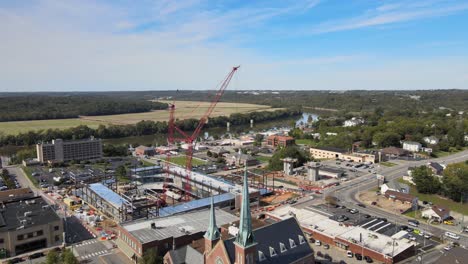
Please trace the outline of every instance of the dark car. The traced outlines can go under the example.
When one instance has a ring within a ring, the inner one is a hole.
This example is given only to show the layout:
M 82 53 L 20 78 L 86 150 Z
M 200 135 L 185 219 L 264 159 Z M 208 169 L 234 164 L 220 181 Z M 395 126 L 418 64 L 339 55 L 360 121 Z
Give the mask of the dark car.
M 326 254 L 325 253 L 324 257 L 326 260 L 331 261 L 332 261 L 332 257 L 330 255 Z
M 400 226 L 400 230 L 407 230 L 408 228 L 409 227 L 405 225 L 401 225 L 403 226 Z
M 355 257 L 357 260 L 362 260 L 363 258 L 361 254 L 357 253 L 356 252 Z
M 360 203 L 358 203 L 357 206 L 364 208 L 366 207 L 364 204 Z
M 368 218 L 372 217 L 368 214 L 363 215 L 364 218 Z
M 316 253 L 318 257 L 322 257 L 323 255 L 321 251 L 317 251 L 317 253 Z
M 411 233 L 415 230 L 413 228 L 409 227 L 405 230 L 409 233 Z
M 385 218 L 379 218 L 380 221 L 387 222 L 387 219 Z
M 371 258 L 367 256 L 364 257 L 364 258 L 367 263 L 372 263 L 373 262 L 372 258 Z
M 40 252 L 37 252 L 39 253 L 35 253 L 28 256 L 30 257 L 27 258 L 31 259 L 34 259 L 39 258 L 45 256 L 44 253 Z
M 16 258 L 12 259 L 8 262 L 13 264 L 23 262 L 23 259 L 21 258 Z

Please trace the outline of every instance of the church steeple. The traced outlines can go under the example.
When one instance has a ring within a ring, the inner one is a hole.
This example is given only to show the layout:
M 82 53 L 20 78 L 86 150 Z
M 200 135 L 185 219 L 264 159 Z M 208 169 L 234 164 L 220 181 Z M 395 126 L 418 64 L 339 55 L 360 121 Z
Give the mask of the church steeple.
M 235 242 L 240 246 L 245 248 L 255 244 L 252 227 L 251 219 L 250 202 L 248 186 L 247 171 L 247 166 L 245 166 L 245 169 L 243 181 L 242 201 L 240 219 L 239 231 L 236 237 Z
M 220 233 L 218 228 L 216 224 L 215 210 L 214 207 L 214 199 L 215 198 L 211 197 L 210 220 L 209 225 L 204 237 L 209 240 L 212 241 L 216 240 L 220 238 Z

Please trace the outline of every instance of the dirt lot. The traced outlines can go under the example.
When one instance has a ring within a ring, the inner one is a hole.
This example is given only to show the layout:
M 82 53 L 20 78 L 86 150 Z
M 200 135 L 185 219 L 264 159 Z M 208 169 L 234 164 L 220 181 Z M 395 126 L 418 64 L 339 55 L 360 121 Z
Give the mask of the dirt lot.
M 261 203 L 262 202 L 269 204 L 275 204 L 280 203 L 289 199 L 297 197 L 299 195 L 292 193 L 285 193 L 283 194 L 279 193 L 275 193 L 275 194 L 261 199 Z
M 377 195 L 375 191 L 365 191 L 367 192 L 363 192 L 359 193 L 359 198 L 363 203 L 367 205 L 371 205 L 371 203 L 375 201 L 378 204 L 374 205 L 376 206 L 390 212 L 396 213 L 400 214 L 411 208 L 411 204 L 405 203 L 403 203 L 399 201 L 393 201 L 395 200 L 385 198 L 383 195 Z

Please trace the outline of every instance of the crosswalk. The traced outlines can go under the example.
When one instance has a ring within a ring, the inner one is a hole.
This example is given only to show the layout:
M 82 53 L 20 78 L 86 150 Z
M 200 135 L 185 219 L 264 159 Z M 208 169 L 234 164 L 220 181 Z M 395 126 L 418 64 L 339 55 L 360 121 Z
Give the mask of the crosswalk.
M 93 244 L 98 243 L 98 241 L 93 239 L 92 239 L 90 240 L 89 240 L 82 242 L 79 244 L 75 245 L 75 247 L 80 247 Z
M 92 253 L 82 256 L 79 257 L 79 259 L 83 260 L 91 258 L 96 257 L 107 254 L 110 254 L 111 252 L 107 250 L 103 250 L 101 251 Z

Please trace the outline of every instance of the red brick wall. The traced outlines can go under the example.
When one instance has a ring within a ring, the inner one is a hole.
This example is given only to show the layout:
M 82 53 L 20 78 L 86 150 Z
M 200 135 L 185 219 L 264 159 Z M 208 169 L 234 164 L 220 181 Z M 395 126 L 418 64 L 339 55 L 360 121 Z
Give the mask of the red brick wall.
M 207 254 L 205 256 L 205 263 L 216 263 L 216 260 L 219 256 L 223 262 L 224 263 L 229 264 L 227 263 L 231 263 L 229 258 L 226 253 L 224 245 L 224 243 L 220 242 L 222 243 L 217 243 L 213 250 Z

